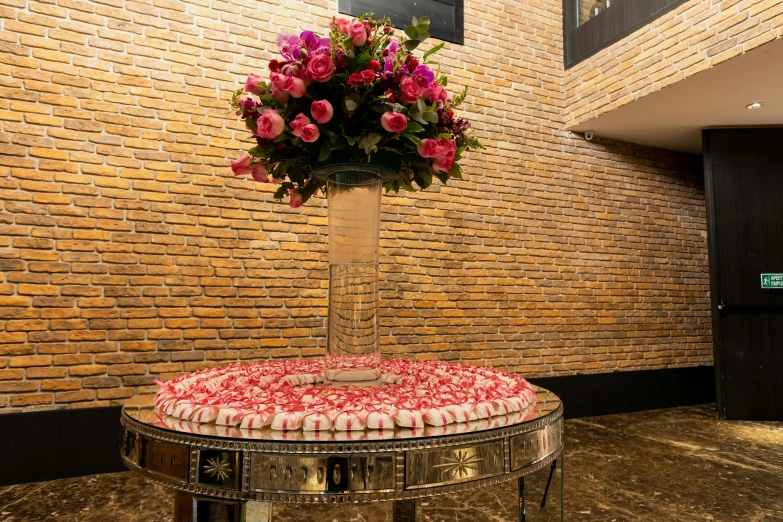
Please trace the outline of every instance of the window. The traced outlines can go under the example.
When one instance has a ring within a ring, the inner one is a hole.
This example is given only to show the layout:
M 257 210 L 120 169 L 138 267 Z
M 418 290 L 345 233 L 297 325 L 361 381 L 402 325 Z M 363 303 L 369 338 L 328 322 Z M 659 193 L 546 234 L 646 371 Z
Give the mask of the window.
M 391 19 L 393 25 L 398 28 L 404 28 L 410 24 L 413 17 L 429 16 L 431 20 L 430 33 L 432 37 L 459 44 L 464 44 L 463 11 L 463 0 L 339 0 L 338 7 L 339 12 L 355 16 L 360 16 L 369 12 L 380 18 L 387 16 Z
M 564 62 L 567 69 L 616 42 L 623 37 L 661 16 L 687 0 L 564 0 Z

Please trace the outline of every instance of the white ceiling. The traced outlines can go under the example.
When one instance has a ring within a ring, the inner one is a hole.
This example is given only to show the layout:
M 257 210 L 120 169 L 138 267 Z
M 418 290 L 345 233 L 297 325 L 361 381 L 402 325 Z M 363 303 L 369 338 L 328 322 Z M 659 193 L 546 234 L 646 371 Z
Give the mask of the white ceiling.
M 692 76 L 569 129 L 578 132 L 592 131 L 599 137 L 696 154 L 702 154 L 701 130 L 710 127 L 783 125 L 783 39 L 779 39 Z M 765 103 L 761 109 L 751 110 L 745 108 L 748 104 L 759 101 Z

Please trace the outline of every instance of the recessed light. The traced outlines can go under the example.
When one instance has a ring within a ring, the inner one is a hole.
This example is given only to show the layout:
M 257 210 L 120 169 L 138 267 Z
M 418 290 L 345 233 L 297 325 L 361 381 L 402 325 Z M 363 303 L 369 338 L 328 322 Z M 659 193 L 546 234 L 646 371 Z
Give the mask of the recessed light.
M 761 102 L 753 102 L 755 103 L 751 103 L 746 106 L 746 109 L 752 110 L 761 108 L 764 104 Z

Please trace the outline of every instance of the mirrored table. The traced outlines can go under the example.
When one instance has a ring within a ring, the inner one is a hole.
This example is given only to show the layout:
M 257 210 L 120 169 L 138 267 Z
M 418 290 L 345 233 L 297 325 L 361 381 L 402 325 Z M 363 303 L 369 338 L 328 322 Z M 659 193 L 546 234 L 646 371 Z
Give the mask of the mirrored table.
M 398 428 L 383 431 L 321 432 L 250 430 L 184 421 L 156 413 L 153 408 L 154 394 L 134 396 L 122 410 L 121 456 L 127 467 L 149 479 L 175 490 L 175 522 L 267 522 L 272 520 L 272 503 L 356 503 L 392 501 L 395 522 L 412 522 L 416 520 L 418 498 L 463 491 L 517 479 L 519 488 L 519 518 L 524 522 L 526 514 L 524 476 L 547 467 L 549 472 L 548 490 L 558 459 L 561 463 L 560 484 L 560 520 L 563 516 L 563 407 L 559 398 L 547 390 L 535 386 L 538 400 L 534 407 L 508 415 L 465 423 L 415 429 Z

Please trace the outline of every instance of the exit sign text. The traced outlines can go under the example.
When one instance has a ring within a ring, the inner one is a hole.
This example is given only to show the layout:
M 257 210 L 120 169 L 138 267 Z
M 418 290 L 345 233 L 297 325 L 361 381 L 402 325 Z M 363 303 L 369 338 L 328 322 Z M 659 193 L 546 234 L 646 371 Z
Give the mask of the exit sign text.
M 761 274 L 761 289 L 783 289 L 783 274 Z

